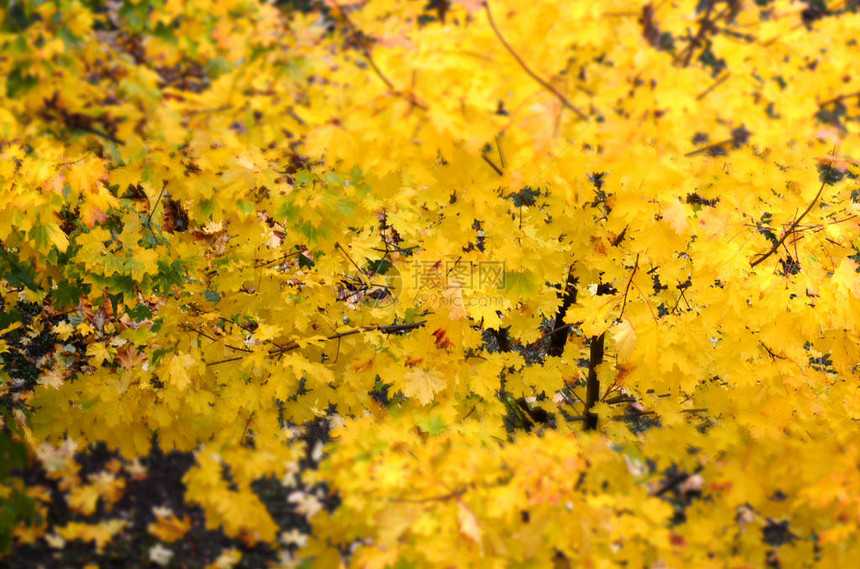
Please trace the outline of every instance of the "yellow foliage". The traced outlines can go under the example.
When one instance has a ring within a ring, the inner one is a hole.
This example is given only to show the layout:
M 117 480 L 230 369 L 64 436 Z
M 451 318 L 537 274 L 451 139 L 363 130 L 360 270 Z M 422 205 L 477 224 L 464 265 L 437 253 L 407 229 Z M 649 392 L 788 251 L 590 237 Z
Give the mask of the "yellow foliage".
M 115 535 L 124 529 L 129 523 L 125 520 L 115 519 L 95 524 L 91 524 L 76 522 L 72 522 L 62 527 L 55 528 L 56 534 L 67 540 L 74 540 L 78 539 L 87 542 L 92 542 L 96 547 L 99 552 L 113 539 Z
M 2 294 L 3 425 L 19 425 L 45 471 L 76 514 L 91 515 L 120 501 L 126 480 L 118 462 L 83 481 L 74 453 L 101 441 L 127 461 L 145 458 L 156 440 L 162 451 L 194 452 L 195 462 L 185 475 L 185 501 L 203 508 L 206 526 L 246 542 L 279 548 L 283 567 L 310 559 L 323 567 L 588 567 L 846 566 L 856 559 L 860 510 L 856 421 L 860 416 L 860 264 L 858 75 L 860 17 L 853 2 L 514 2 L 327 1 L 306 14 L 258 0 L 126 2 L 95 12 L 86 1 L 0 7 L 0 190 L 0 286 Z M 119 520 L 16 529 L 18 543 L 81 539 L 101 550 L 128 522 Z M 279 526 L 255 488 L 262 479 L 283 480 L 292 512 L 311 520 L 312 536 L 278 544 Z M 297 473 L 306 449 L 295 440 L 301 427 L 334 424 L 332 443 L 310 449 L 320 472 Z M 191 520 L 159 509 L 148 532 L 164 542 L 182 540 Z M 228 549 L 210 567 L 233 567 L 242 556 Z M 341 505 L 327 512 L 319 481 Z M 136 461 L 126 472 L 139 479 L 146 470 Z

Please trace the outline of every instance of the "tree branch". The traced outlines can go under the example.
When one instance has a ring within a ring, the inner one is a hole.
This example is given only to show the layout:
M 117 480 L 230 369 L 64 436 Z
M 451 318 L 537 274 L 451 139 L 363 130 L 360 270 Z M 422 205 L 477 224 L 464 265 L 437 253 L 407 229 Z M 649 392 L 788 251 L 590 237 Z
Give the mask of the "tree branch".
M 813 208 L 821 195 L 826 184 L 826 182 L 822 181 L 821 187 L 807 208 L 790 226 L 773 246 L 770 250 L 765 253 L 760 254 L 756 259 L 750 262 L 750 266 L 754 267 L 761 263 L 771 256 L 779 249 L 790 234 L 794 232 L 797 227 L 802 220 Z
M 596 430 L 598 417 L 591 411 L 593 407 L 600 399 L 600 387 L 599 380 L 597 376 L 597 366 L 603 362 L 605 333 L 597 337 L 592 337 L 590 348 L 589 369 L 586 385 L 586 390 L 585 413 L 586 418 L 584 426 L 585 430 Z
M 577 281 L 573 275 L 571 266 L 568 273 L 563 294 L 563 301 L 555 317 L 552 330 L 543 337 L 552 336 L 548 350 L 548 355 L 553 356 L 562 356 L 569 334 L 569 330 L 572 325 L 564 323 L 564 319 L 568 310 L 576 301 L 577 291 L 576 287 Z
M 100 137 L 115 143 L 122 146 L 125 142 L 111 135 L 88 126 L 79 125 L 74 127 L 78 130 L 86 132 Z
M 335 340 L 364 332 L 378 331 L 386 334 L 397 333 L 412 330 L 424 326 L 426 320 L 413 323 L 364 327 L 335 334 L 326 337 L 327 341 Z M 283 354 L 300 348 L 301 344 L 291 344 L 271 349 L 266 353 L 270 356 L 278 356 Z M 209 366 L 216 365 L 241 360 L 244 356 L 238 356 L 231 358 L 210 362 L 205 365 Z M 242 349 L 229 346 L 234 349 Z

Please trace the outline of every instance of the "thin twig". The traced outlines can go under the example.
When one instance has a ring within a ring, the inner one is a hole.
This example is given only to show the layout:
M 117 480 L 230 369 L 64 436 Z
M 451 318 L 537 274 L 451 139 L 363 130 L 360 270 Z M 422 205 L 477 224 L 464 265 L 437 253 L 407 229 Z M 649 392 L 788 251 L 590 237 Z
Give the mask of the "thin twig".
M 361 32 L 351 20 L 344 9 L 338 3 L 333 1 L 334 5 L 337 6 L 344 21 L 356 36 L 357 42 L 365 58 L 378 78 L 382 81 L 393 94 L 404 97 L 413 105 L 427 112 L 428 108 L 417 100 L 413 94 L 405 94 L 401 91 L 395 88 L 393 84 L 385 75 L 377 65 L 368 47 L 365 39 L 361 36 Z
M 519 55 L 504 38 L 495 23 L 492 16 L 488 0 L 484 5 L 488 18 L 490 26 L 499 40 L 506 49 L 514 58 L 525 72 L 543 87 L 557 97 L 562 104 L 571 110 L 582 120 L 587 120 L 587 115 L 574 106 L 565 96 L 530 69 L 529 67 Z
M 426 320 L 413 323 L 375 326 L 364 327 L 335 334 L 325 337 L 326 342 L 365 332 L 379 331 L 385 334 L 389 334 L 412 330 L 424 326 Z M 300 348 L 301 344 L 291 344 L 271 349 L 266 353 L 270 356 L 279 356 L 283 354 Z M 207 363 L 207 366 L 217 365 L 231 362 L 241 360 L 244 356 L 240 356 Z
M 731 74 L 732 73 L 728 72 L 719 78 L 710 86 L 705 90 L 696 96 L 696 101 L 701 100 L 716 88 L 728 79 Z
M 725 145 L 734 142 L 734 139 L 732 138 L 713 143 L 698 149 L 689 152 L 684 155 L 686 157 L 690 157 L 709 151 L 719 148 L 721 148 Z
M 638 266 L 639 255 L 638 252 L 633 269 L 626 285 L 623 297 L 622 305 L 620 313 L 617 320 L 620 322 L 624 312 L 630 287 L 632 283 L 634 277 L 639 267 Z
M 157 198 L 155 203 L 152 207 L 149 213 L 147 220 L 147 226 L 154 235 L 154 231 L 151 224 L 152 217 L 161 200 L 165 190 L 167 184 L 162 184 L 162 187 Z
M 565 330 L 575 325 L 572 323 L 568 323 L 551 330 L 542 336 L 539 340 L 543 340 L 552 335 Z
M 108 140 L 122 146 L 125 145 L 125 142 L 111 135 L 88 126 L 76 126 L 75 129 L 83 131 L 95 135 Z
M 481 154 L 482 159 L 497 173 L 500 177 L 504 175 L 502 170 L 485 154 Z
M 396 498 L 389 498 L 389 502 L 421 503 L 424 503 L 438 501 L 446 501 L 461 496 L 467 492 L 468 488 L 464 488 L 451 492 L 448 494 L 420 499 Z
M 644 301 L 648 307 L 651 314 L 653 320 L 657 323 L 658 319 L 654 312 L 652 305 L 648 298 L 641 289 L 635 282 L 631 281 L 633 287 L 637 290 Z
M 502 151 L 500 137 L 500 135 L 496 135 L 495 140 L 496 146 L 500 161 L 501 168 L 506 168 L 506 160 Z
M 188 326 L 188 329 L 207 339 L 216 344 L 219 340 L 192 326 Z M 227 344 L 223 344 L 228 348 L 232 350 L 242 352 L 249 353 L 253 353 L 253 350 L 248 349 L 235 346 Z
M 658 490 L 654 494 L 654 496 L 660 496 L 679 485 L 688 479 L 690 475 L 686 473 L 681 473 L 675 475 L 669 480 Z
M 620 395 L 609 399 L 604 399 L 604 402 L 611 405 L 622 403 L 631 403 L 635 402 L 635 399 L 627 395 Z
M 818 103 L 819 107 L 822 107 L 848 99 L 856 97 L 860 98 L 860 91 L 850 93 L 838 96 L 834 98 Z

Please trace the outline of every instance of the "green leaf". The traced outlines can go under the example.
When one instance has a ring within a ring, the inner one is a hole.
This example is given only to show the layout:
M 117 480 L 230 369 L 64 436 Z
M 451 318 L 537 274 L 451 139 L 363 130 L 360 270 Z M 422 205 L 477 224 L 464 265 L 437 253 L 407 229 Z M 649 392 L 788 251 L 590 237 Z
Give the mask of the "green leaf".
M 51 292 L 52 304 L 57 308 L 65 308 L 77 306 L 81 299 L 87 295 L 87 287 L 78 280 L 61 280 L 56 283 L 56 287 Z
M 143 321 L 147 319 L 152 317 L 152 313 L 151 309 L 147 305 L 143 303 L 139 303 L 133 308 L 127 311 L 128 315 L 135 321 Z
M 425 432 L 433 436 L 439 435 L 445 432 L 447 425 L 440 414 L 436 414 L 424 420 L 418 422 L 418 426 Z
M 144 30 L 150 7 L 150 2 L 133 2 L 129 0 L 125 0 L 119 10 L 119 16 L 127 25 L 131 30 L 138 33 Z
M 9 74 L 6 81 L 7 95 L 10 99 L 14 99 L 23 96 L 39 82 L 38 77 L 26 75 L 21 67 L 15 67 Z

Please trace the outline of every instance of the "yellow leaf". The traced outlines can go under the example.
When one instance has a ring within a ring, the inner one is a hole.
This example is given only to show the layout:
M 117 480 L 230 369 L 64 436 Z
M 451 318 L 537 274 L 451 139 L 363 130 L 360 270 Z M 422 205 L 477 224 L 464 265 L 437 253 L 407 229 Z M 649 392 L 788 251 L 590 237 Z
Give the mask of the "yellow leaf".
M 856 298 L 860 298 L 860 274 L 857 273 L 857 263 L 851 259 L 846 257 L 842 261 L 837 269 L 833 274 L 832 278 L 833 282 L 842 289 L 848 291 Z
M 64 377 L 60 370 L 56 369 L 51 369 L 44 372 L 38 380 L 38 384 L 44 386 L 49 386 L 55 389 L 59 389 L 64 383 Z
M 56 533 L 66 540 L 72 540 L 79 539 L 86 542 L 93 542 L 96 546 L 97 550 L 101 551 L 108 542 L 110 542 L 114 535 L 120 531 L 126 526 L 128 522 L 124 520 L 115 519 L 97 524 L 89 524 L 76 522 L 72 522 L 62 527 L 56 529 Z
M 52 245 L 56 247 L 60 252 L 65 252 L 69 245 L 68 237 L 56 223 L 41 223 L 33 226 L 30 230 L 30 235 L 37 248 L 48 248 Z
M 637 338 L 631 324 L 625 319 L 620 322 L 614 324 L 611 329 L 611 335 L 615 343 L 615 350 L 619 358 L 623 361 L 627 359 L 636 347 Z
M 4 335 L 22 326 L 22 322 L 14 322 L 4 329 L 5 330 L 0 331 L 0 338 Z M 8 346 L 5 340 L 0 339 L 0 349 L 0 353 L 8 352 Z
M 161 541 L 170 543 L 181 539 L 191 528 L 193 524 L 190 518 L 185 514 L 181 519 L 177 518 L 173 512 L 165 508 L 155 508 L 156 521 L 149 524 L 147 531 Z
M 72 327 L 68 322 L 64 321 L 53 327 L 53 331 L 60 339 L 64 341 L 68 339 L 74 331 L 74 327 Z
M 242 558 L 242 553 L 238 550 L 234 548 L 223 550 L 220 556 L 212 563 L 206 566 L 206 569 L 230 569 L 240 562 Z
M 86 515 L 92 514 L 95 510 L 100 496 L 98 488 L 92 485 L 84 485 L 72 489 L 67 498 L 68 506 L 74 511 Z
M 437 371 L 433 370 L 414 369 L 405 375 L 406 384 L 403 391 L 406 396 L 416 398 L 422 405 L 426 405 L 433 400 L 435 394 L 445 388 L 446 382 Z
M 466 537 L 478 545 L 480 553 L 483 557 L 483 552 L 482 532 L 477 518 L 473 512 L 462 501 L 458 501 L 458 511 L 457 515 L 460 532 Z
M 188 372 L 188 368 L 192 367 L 195 363 L 194 358 L 188 354 L 177 354 L 168 359 L 167 364 L 159 371 L 159 377 L 164 381 L 175 386 L 180 389 L 185 389 L 192 380 Z
M 687 213 L 683 205 L 676 200 L 672 200 L 668 206 L 662 212 L 664 218 L 676 234 L 681 235 L 686 231 L 688 226 Z
M 0 330 L 0 336 L 2 336 L 16 329 L 21 327 L 23 324 L 19 321 L 12 323 L 8 326 L 2 330 Z
M 94 191 L 88 194 L 87 200 L 80 206 L 80 218 L 88 228 L 92 228 L 98 223 L 103 223 L 107 218 L 106 211 L 111 207 L 119 207 L 119 201 L 102 186 L 98 185 Z
M 125 480 L 107 471 L 103 471 L 90 476 L 88 484 L 77 486 L 70 491 L 67 500 L 70 507 L 73 511 L 87 515 L 94 513 L 99 499 L 101 498 L 108 509 L 122 497 L 125 486 Z
M 112 361 L 112 355 L 108 347 L 102 342 L 94 342 L 87 347 L 86 354 L 92 358 L 92 365 L 97 366 L 101 365 L 105 361 Z
M 157 263 L 159 256 L 155 250 L 151 249 L 137 248 L 132 257 L 132 262 L 127 264 L 131 274 L 132 278 L 138 281 L 142 280 L 145 274 L 153 275 L 158 273 L 158 267 Z
M 73 161 L 69 166 L 69 170 L 67 174 L 67 178 L 73 191 L 83 194 L 93 190 L 100 179 L 107 177 L 103 160 L 92 156 L 85 159 L 77 160 Z
M 88 336 L 94 333 L 95 329 L 87 322 L 81 322 L 77 327 L 78 332 L 83 336 Z
M 280 326 L 265 324 L 260 324 L 254 332 L 254 337 L 258 340 L 262 342 L 267 340 L 271 340 L 277 337 L 281 332 L 281 328 Z

